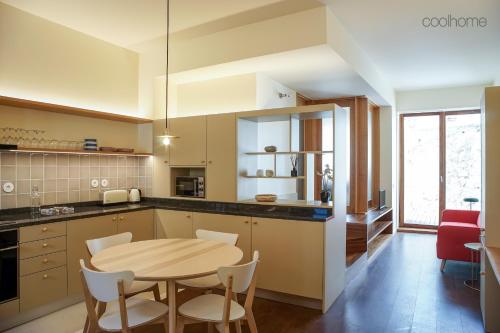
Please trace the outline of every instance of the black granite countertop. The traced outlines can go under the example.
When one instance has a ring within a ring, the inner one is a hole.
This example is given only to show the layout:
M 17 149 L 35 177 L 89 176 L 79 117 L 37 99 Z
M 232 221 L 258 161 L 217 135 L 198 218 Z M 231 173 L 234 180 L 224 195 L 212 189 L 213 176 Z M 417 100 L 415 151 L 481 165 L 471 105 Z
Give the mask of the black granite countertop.
M 123 204 L 107 206 L 103 206 L 96 202 L 92 202 L 69 204 L 63 206 L 75 207 L 75 212 L 71 214 L 67 214 L 52 216 L 32 216 L 30 208 L 21 208 L 0 210 L 0 230 L 10 229 L 25 226 L 48 223 L 100 216 L 155 208 L 160 209 L 176 210 L 209 213 L 282 219 L 303 221 L 324 222 L 332 219 L 332 208 L 314 207 L 299 207 L 272 205 L 265 205 L 241 203 L 232 203 L 182 199 L 144 198 L 140 203 L 134 204 Z

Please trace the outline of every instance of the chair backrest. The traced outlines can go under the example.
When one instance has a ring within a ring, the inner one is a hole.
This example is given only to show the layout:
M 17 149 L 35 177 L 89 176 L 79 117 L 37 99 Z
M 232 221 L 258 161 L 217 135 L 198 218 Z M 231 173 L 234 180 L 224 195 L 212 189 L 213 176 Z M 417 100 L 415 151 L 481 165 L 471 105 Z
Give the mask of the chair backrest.
M 132 283 L 135 276 L 132 271 L 110 272 L 99 272 L 88 269 L 85 265 L 83 260 L 81 258 L 80 263 L 81 269 L 84 275 L 88 290 L 93 297 L 99 301 L 104 302 L 109 302 L 117 300 L 119 297 L 119 293 L 117 285 L 119 280 L 123 280 L 124 289 L 128 289 Z
M 237 241 L 238 241 L 239 235 L 230 233 L 219 232 L 201 229 L 197 229 L 199 230 L 196 230 L 196 237 L 199 239 L 212 240 L 224 242 L 230 245 L 236 245 Z
M 232 275 L 232 291 L 238 293 L 246 291 L 249 287 L 255 272 L 255 269 L 259 259 L 259 252 L 255 251 L 253 256 L 253 260 L 249 263 L 240 265 L 232 266 L 226 266 L 220 267 L 217 272 L 219 279 L 224 285 L 227 289 L 228 277 Z
M 100 251 L 107 248 L 114 246 L 123 244 L 130 243 L 132 239 L 132 233 L 128 232 L 101 238 L 89 240 L 86 241 L 86 245 L 92 257 L 93 256 Z

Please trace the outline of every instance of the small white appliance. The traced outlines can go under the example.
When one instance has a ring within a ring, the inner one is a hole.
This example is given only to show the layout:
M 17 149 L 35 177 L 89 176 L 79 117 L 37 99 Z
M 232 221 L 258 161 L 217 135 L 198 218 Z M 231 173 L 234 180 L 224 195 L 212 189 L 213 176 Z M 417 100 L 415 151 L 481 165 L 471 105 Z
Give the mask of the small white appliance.
M 141 198 L 141 192 L 140 190 L 136 188 L 133 188 L 129 190 L 129 194 L 128 199 L 129 202 L 140 202 Z
M 101 201 L 103 205 L 115 204 L 119 203 L 123 203 L 128 201 L 128 191 L 126 190 L 109 190 L 100 193 Z

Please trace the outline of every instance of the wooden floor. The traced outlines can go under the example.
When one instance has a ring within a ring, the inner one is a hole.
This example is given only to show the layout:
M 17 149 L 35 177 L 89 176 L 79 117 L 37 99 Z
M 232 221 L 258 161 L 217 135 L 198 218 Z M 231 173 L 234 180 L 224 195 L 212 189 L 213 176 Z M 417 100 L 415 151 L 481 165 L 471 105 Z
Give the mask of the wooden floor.
M 343 293 L 327 314 L 323 315 L 318 311 L 257 298 L 253 308 L 260 333 L 291 333 L 298 332 L 321 333 L 340 333 L 347 332 L 366 333 L 411 332 L 426 333 L 430 332 L 469 333 L 483 332 L 479 303 L 479 294 L 463 286 L 463 281 L 469 277 L 469 264 L 448 262 L 445 274 L 439 273 L 439 262 L 435 256 L 435 235 L 398 233 L 393 236 L 387 245 L 373 259 L 360 275 L 350 282 Z M 70 323 L 75 326 L 75 317 L 82 318 L 83 307 L 79 305 L 74 307 L 73 314 L 60 312 L 45 317 L 12 330 L 10 332 L 31 332 L 44 333 L 75 332 Z M 186 326 L 186 333 L 206 332 L 206 324 Z M 134 333 L 151 333 L 162 332 L 160 327 L 150 327 Z M 83 318 L 77 323 L 83 325 Z M 245 326 L 243 331 L 248 332 Z

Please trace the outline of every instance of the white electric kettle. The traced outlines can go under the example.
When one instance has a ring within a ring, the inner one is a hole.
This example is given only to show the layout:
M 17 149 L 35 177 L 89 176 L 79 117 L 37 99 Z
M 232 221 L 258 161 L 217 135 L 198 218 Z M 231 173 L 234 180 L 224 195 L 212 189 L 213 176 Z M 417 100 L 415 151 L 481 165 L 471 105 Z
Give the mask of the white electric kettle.
M 140 190 L 136 188 L 133 188 L 129 190 L 129 202 L 140 202 L 141 198 L 141 192 Z

